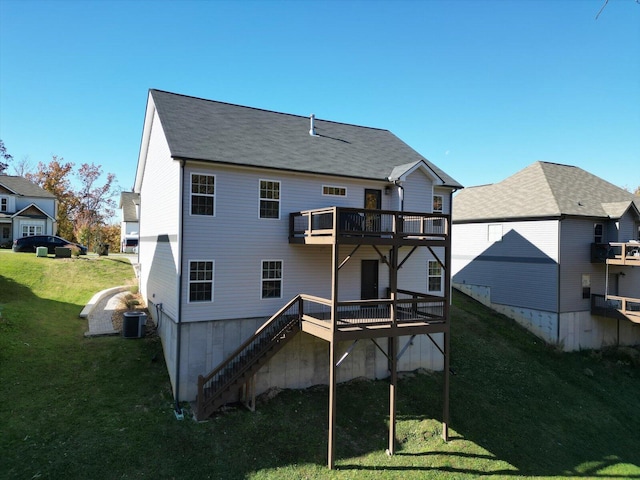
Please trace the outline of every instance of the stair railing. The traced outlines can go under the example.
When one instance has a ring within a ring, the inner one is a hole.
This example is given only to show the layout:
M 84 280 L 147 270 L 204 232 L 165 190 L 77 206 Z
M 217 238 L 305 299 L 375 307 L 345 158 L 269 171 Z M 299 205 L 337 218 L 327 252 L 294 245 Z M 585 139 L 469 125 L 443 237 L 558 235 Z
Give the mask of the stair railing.
M 197 418 L 205 418 L 208 407 L 223 393 L 230 387 L 277 343 L 282 340 L 294 324 L 299 325 L 302 314 L 302 300 L 299 294 L 283 307 L 260 327 L 253 336 L 248 339 L 206 376 L 199 375 L 198 380 L 197 409 Z

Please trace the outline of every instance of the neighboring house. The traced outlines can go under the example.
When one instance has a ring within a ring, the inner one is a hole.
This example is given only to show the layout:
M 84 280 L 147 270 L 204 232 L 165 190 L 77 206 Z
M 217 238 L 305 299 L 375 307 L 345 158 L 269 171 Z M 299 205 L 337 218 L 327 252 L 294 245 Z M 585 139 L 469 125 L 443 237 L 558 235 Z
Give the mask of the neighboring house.
M 130 253 L 135 253 L 138 251 L 139 233 L 139 217 L 140 197 L 139 193 L 131 192 L 121 192 L 119 207 L 122 211 L 121 232 L 121 244 L 120 248 L 121 252 Z
M 0 175 L 0 245 L 10 243 L 14 240 L 23 236 L 48 234 L 52 235 L 56 234 L 57 225 L 56 221 L 58 202 L 54 195 L 38 186 L 19 176 Z
M 455 196 L 453 203 L 453 286 L 522 324 L 538 336 L 569 351 L 585 348 L 599 348 L 607 345 L 640 343 L 640 267 L 640 198 L 577 167 L 544 162 L 537 162 L 497 184 L 467 188 Z
M 397 355 L 386 356 L 401 334 L 406 337 L 398 368 L 442 370 L 449 360 L 439 350 L 446 349 L 448 326 L 450 211 L 452 193 L 462 186 L 388 131 L 316 119 L 150 90 L 134 189 L 140 196 L 140 289 L 156 319 L 175 396 L 180 402 L 198 400 L 198 416 L 205 416 L 225 401 L 237 399 L 236 382 L 228 389 L 224 382 L 239 375 L 230 368 L 246 368 L 242 375 L 255 395 L 271 387 L 295 388 L 362 377 L 387 377 Z M 363 341 L 354 346 L 355 339 L 390 338 L 389 344 Z M 335 373 L 332 367 L 345 352 L 351 354 Z M 269 344 L 267 357 L 260 357 L 264 340 Z M 227 393 L 215 399 L 217 389 Z M 266 361 L 286 341 L 287 345 Z

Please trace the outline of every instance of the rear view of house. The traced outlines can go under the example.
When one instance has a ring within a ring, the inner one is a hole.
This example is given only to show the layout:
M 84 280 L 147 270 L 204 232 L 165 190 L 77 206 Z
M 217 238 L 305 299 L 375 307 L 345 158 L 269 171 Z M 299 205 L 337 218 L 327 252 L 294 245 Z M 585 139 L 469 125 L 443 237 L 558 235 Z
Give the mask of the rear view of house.
M 330 385 L 357 377 L 385 378 L 399 369 L 443 369 L 447 363 L 451 197 L 461 185 L 388 131 L 253 108 L 150 90 L 134 190 L 140 197 L 140 287 L 158 324 L 176 401 L 197 401 L 197 417 L 205 417 L 226 402 L 238 400 L 241 391 L 250 397 L 271 387 L 298 388 L 322 383 Z
M 640 342 L 640 267 L 640 198 L 577 167 L 544 162 L 537 162 L 497 184 L 468 188 L 456 195 L 454 200 L 453 239 L 453 286 L 517 321 L 548 342 L 569 350 L 620 344 L 636 344 Z

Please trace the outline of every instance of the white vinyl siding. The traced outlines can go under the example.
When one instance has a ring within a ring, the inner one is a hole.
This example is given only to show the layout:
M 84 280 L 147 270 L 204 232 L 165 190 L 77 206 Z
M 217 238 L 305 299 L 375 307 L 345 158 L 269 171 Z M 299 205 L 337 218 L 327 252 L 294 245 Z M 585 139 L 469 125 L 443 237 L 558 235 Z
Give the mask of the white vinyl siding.
M 260 180 L 265 180 L 264 171 L 253 169 L 240 170 L 225 166 L 206 169 L 202 164 L 185 166 L 185 183 L 190 182 L 190 174 L 197 172 L 216 176 L 216 216 L 203 223 L 202 218 L 188 215 L 190 191 L 185 190 L 183 199 L 185 203 L 184 230 L 184 250 L 192 258 L 215 258 L 215 305 L 203 303 L 184 304 L 183 321 L 199 321 L 270 316 L 298 293 L 304 293 L 329 298 L 331 294 L 331 249 L 325 246 L 305 245 L 292 245 L 288 243 L 289 225 L 289 213 L 308 209 L 335 206 L 362 208 L 365 188 L 384 189 L 384 184 L 363 180 L 353 179 L 341 181 L 340 186 L 344 186 L 349 193 L 347 197 L 323 195 L 322 186 L 327 184 L 327 179 L 319 176 L 295 174 L 282 174 L 279 179 L 281 191 L 287 194 L 280 199 L 281 218 L 267 221 L 258 218 L 259 197 L 256 193 Z M 361 247 L 340 271 L 340 300 L 356 299 L 360 297 L 360 259 L 379 259 L 378 254 L 371 247 Z M 261 262 L 266 259 L 281 259 L 285 268 L 281 298 L 261 299 Z M 415 285 L 425 285 L 425 265 L 430 256 L 426 249 L 418 249 L 401 269 L 401 286 L 408 290 L 416 290 Z M 385 292 L 388 285 L 387 267 L 381 266 L 379 291 Z M 392 196 L 382 195 L 382 209 L 394 208 Z M 345 246 L 340 249 L 341 260 L 352 253 L 353 248 Z M 183 298 L 188 299 L 188 287 L 185 280 L 183 287 Z M 245 300 L 239 310 L 237 298 L 244 296 Z
M 452 261 L 453 283 L 481 286 L 491 288 L 491 302 L 501 304 L 554 312 L 558 310 L 558 250 L 559 222 L 552 220 L 543 221 L 507 222 L 493 225 L 502 225 L 502 241 L 496 242 L 488 241 L 488 223 L 466 224 L 454 224 L 452 234 Z
M 590 275 L 590 289 L 591 293 L 605 294 L 606 270 L 602 264 L 591 264 L 591 245 L 594 241 L 594 222 L 587 219 L 566 219 L 561 222 L 561 259 L 559 300 L 560 306 L 560 313 L 591 310 L 590 299 L 583 298 L 582 280 L 584 275 Z
M 411 212 L 431 212 L 433 207 L 433 187 L 432 183 L 428 177 L 422 170 L 416 170 L 409 175 L 403 183 L 404 191 L 404 211 Z
M 144 177 L 141 187 L 140 208 L 139 256 L 141 272 L 140 277 L 140 289 L 147 298 L 156 304 L 162 303 L 164 311 L 175 320 L 178 315 L 178 272 L 179 246 L 178 237 L 180 221 L 180 180 L 180 164 L 172 159 L 156 113 L 150 135 L 149 149 L 147 153 Z M 186 175 L 185 190 L 190 195 L 190 176 Z M 199 258 L 206 258 L 210 255 L 203 255 Z M 189 203 L 187 198 L 187 214 Z M 184 268 L 188 273 L 188 265 Z
M 502 241 L 503 231 L 503 224 L 489 224 L 487 227 L 487 238 L 488 242 L 498 242 Z

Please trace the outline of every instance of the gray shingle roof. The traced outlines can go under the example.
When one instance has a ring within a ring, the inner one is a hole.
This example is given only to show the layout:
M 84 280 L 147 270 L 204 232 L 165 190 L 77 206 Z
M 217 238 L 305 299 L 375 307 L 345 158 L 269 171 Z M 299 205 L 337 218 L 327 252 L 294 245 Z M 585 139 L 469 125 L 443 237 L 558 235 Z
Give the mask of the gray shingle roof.
M 461 189 L 461 185 L 387 130 L 359 126 L 317 119 L 315 121 L 317 136 L 309 135 L 310 117 L 275 112 L 186 96 L 152 89 L 150 93 L 167 139 L 172 157 L 287 170 L 381 180 L 386 180 L 398 165 L 413 165 L 422 159 L 443 181 L 444 185 Z
M 57 198 L 53 194 L 43 189 L 37 185 L 20 176 L 0 175 L 0 185 L 1 185 L 18 195 L 28 197 L 51 198 Z
M 501 182 L 494 184 L 467 188 L 454 196 L 453 209 L 453 222 L 547 217 L 580 216 L 611 218 L 618 218 L 635 202 L 636 208 L 640 205 L 640 199 L 627 191 L 608 182 L 578 167 L 545 162 L 536 162 Z
M 135 222 L 139 221 L 137 213 L 136 205 L 140 205 L 140 194 L 133 192 L 121 192 L 119 207 L 122 209 L 123 221 L 128 222 Z

